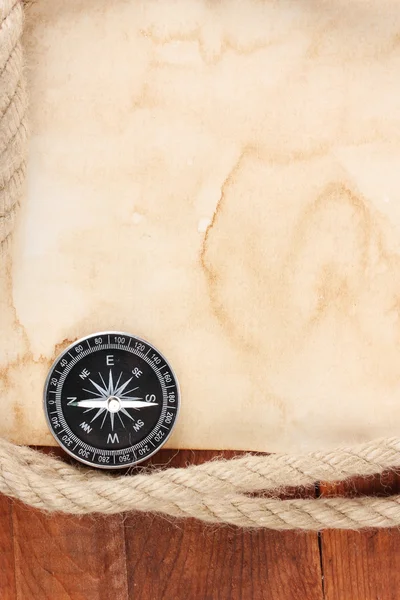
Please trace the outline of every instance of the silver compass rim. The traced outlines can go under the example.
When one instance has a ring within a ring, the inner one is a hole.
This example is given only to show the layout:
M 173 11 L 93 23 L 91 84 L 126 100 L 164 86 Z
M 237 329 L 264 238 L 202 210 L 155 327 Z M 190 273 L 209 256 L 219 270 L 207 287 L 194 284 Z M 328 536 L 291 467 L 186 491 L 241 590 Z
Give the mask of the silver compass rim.
M 43 409 L 48 427 L 51 434 L 59 447 L 61 447 L 64 451 L 78 462 L 95 469 L 106 470 L 122 470 L 130 468 L 148 460 L 160 451 L 168 440 L 174 430 L 177 423 L 180 411 L 181 395 L 179 380 L 169 362 L 153 343 L 146 339 L 125 331 L 115 330 L 103 330 L 90 333 L 77 339 L 66 347 L 60 352 L 52 363 L 46 376 L 43 393 Z M 80 343 L 92 337 L 102 335 L 118 335 L 127 336 L 148 345 L 152 347 L 165 362 L 168 366 L 174 378 L 177 389 L 177 400 L 176 415 L 173 426 L 159 446 L 146 456 L 135 461 L 118 465 L 98 465 L 77 456 L 64 445 L 56 436 L 50 422 L 46 404 L 48 386 L 51 378 L 51 375 L 56 365 L 63 355 Z

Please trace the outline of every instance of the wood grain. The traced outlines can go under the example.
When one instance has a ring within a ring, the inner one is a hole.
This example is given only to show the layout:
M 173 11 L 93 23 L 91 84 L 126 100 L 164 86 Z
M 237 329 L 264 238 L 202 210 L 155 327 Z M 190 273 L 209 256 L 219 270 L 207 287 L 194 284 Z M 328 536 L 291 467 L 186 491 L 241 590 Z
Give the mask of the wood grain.
M 276 533 L 267 531 L 246 531 L 231 527 L 210 527 L 193 520 L 169 521 L 160 516 L 142 515 L 130 515 L 114 517 L 79 518 L 60 515 L 47 515 L 2 498 L 0 518 L 1 546 L 4 550 L 2 566 L 7 578 L 1 578 L 1 600 L 129 600 L 139 598 L 143 600 L 220 600 L 258 600 L 270 598 L 277 600 L 292 600 L 297 597 L 312 600 L 322 600 L 320 561 L 317 534 Z M 153 465 L 181 466 L 203 462 L 219 454 L 229 459 L 235 453 L 176 451 L 165 450 L 154 457 Z
M 322 567 L 323 567 L 325 600 L 398 600 L 400 596 L 400 529 L 383 529 L 357 532 L 353 531 L 324 531 L 321 535 Z M 386 473 L 382 477 L 356 478 L 344 484 L 328 485 L 321 485 L 321 493 L 325 496 L 335 496 L 339 495 L 354 496 L 363 494 L 384 496 L 400 492 L 400 478 L 398 474 L 392 473 Z
M 151 600 L 175 600 L 181 598 L 187 600 L 264 600 L 272 598 L 279 600 L 302 598 L 309 600 L 322 600 L 321 579 L 317 538 L 316 534 L 276 533 L 265 531 L 245 531 L 228 527 L 208 528 L 192 520 L 183 524 L 169 523 L 157 517 L 130 517 L 126 524 L 127 554 L 131 559 L 128 575 L 130 597 L 139 597 Z
M 0 495 L 0 600 L 12 600 L 16 597 L 15 576 L 14 563 L 15 565 L 14 552 L 14 542 L 12 518 L 12 508 L 11 501 L 7 498 Z
M 150 600 L 176 600 L 181 598 L 187 600 L 264 600 L 268 599 L 281 600 L 301 598 L 312 600 L 322 600 L 320 563 L 317 534 L 301 534 L 290 532 L 280 533 L 261 530 L 248 531 L 226 526 L 210 527 L 193 520 L 171 522 L 159 516 L 133 515 L 126 518 L 125 529 L 127 555 L 130 559 L 128 578 L 130 598 L 143 598 Z M 170 458 L 165 453 L 163 459 L 168 458 L 174 467 L 209 460 L 215 453 L 182 451 Z M 224 456 L 229 459 L 234 453 L 225 451 Z
M 168 520 L 160 516 L 139 514 L 110 517 L 89 517 L 79 518 L 60 515 L 46 515 L 0 496 L 0 600 L 180 600 L 379 600 L 398 600 L 400 585 L 400 531 L 388 530 L 361 532 L 325 531 L 319 535 L 312 533 L 278 532 L 207 526 L 194 520 Z M 321 484 L 318 490 L 321 495 L 391 494 L 400 492 L 400 476 L 393 474 L 387 474 L 379 478 L 357 479 L 335 486 Z M 166 451 L 154 456 L 153 465 L 182 466 L 206 461 L 218 454 L 230 459 L 234 452 Z M 312 494 L 314 489 L 288 492 L 300 496 Z
M 63 515 L 51 516 L 15 503 L 13 507 L 13 518 L 16 566 L 16 598 L 34 600 L 125 600 L 127 596 L 127 581 L 123 521 L 122 516 L 73 518 Z

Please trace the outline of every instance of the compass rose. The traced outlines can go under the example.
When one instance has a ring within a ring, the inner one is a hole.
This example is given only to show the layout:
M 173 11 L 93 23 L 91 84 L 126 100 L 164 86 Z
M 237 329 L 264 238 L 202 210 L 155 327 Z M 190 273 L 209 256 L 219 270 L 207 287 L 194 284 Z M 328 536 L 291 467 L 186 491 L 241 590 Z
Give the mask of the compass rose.
M 44 388 L 44 409 L 50 432 L 65 451 L 84 464 L 103 469 L 114 469 L 125 468 L 139 463 L 153 455 L 168 439 L 176 422 L 180 404 L 179 385 L 171 366 L 159 350 L 147 341 L 125 332 L 113 331 L 104 331 L 91 334 L 72 343 L 56 358 L 48 373 Z
M 79 400 L 68 401 L 68 405 L 86 408 L 85 413 L 98 409 L 89 423 L 91 423 L 104 413 L 100 428 L 102 429 L 108 415 L 110 418 L 111 430 L 114 431 L 115 415 L 118 417 L 123 427 L 126 427 L 123 419 L 120 413 L 135 423 L 135 419 L 128 413 L 127 409 L 139 410 L 146 407 L 153 406 L 158 406 L 158 403 L 146 401 L 140 396 L 134 396 L 128 395 L 139 389 L 139 386 L 130 389 L 126 389 L 134 378 L 132 377 L 128 378 L 125 382 L 122 382 L 123 376 L 123 372 L 121 371 L 115 383 L 112 370 L 110 367 L 107 384 L 99 371 L 100 384 L 90 378 L 88 378 L 94 389 L 82 389 L 93 396 Z

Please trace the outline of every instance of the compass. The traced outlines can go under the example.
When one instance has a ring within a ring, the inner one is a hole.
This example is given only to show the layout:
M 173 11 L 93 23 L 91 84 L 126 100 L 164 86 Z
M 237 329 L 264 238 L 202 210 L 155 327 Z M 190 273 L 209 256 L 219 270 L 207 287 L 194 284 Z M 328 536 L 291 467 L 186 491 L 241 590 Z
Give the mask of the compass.
M 160 449 L 170 435 L 178 416 L 180 398 L 178 382 L 169 364 L 161 353 L 147 341 L 123 332 L 106 331 L 93 334 L 78 340 L 64 350 L 53 364 L 46 380 L 44 394 L 44 410 L 50 430 L 56 440 L 65 451 L 81 462 L 94 467 L 110 469 L 122 468 L 136 464 L 148 458 Z

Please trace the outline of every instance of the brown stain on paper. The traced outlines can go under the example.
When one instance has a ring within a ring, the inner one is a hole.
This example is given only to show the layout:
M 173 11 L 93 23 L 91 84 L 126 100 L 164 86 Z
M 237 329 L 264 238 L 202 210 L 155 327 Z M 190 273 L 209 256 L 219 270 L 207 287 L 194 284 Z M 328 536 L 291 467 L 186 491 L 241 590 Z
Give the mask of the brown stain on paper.
M 396 409 L 400 339 L 400 262 L 392 228 L 400 225 L 394 202 L 383 211 L 380 196 L 388 175 L 378 161 L 397 152 L 399 111 L 390 97 L 397 65 L 396 16 L 387 3 L 383 11 L 371 3 L 345 11 L 335 3 L 312 7 L 298 3 L 253 3 L 233 11 L 223 3 L 182 3 L 181 14 L 144 2 L 139 12 L 128 2 L 43 1 L 33 4 L 27 14 L 26 42 L 31 98 L 31 124 L 34 131 L 32 205 L 25 227 L 36 227 L 33 211 L 47 215 L 45 202 L 51 203 L 52 232 L 44 230 L 42 250 L 22 267 L 22 251 L 16 261 L 16 304 L 27 327 L 31 342 L 16 318 L 10 295 L 4 306 L 10 315 L 7 332 L 14 352 L 0 374 L 0 383 L 15 403 L 15 422 L 30 433 L 29 419 L 23 420 L 24 403 L 17 401 L 21 372 L 30 369 L 36 402 L 52 359 L 38 356 L 41 351 L 56 356 L 71 340 L 65 339 L 50 350 L 52 343 L 114 320 L 172 345 L 189 401 L 182 409 L 184 441 L 191 445 L 187 431 L 193 431 L 194 444 L 255 444 L 258 449 L 273 450 L 280 435 L 303 442 L 315 433 L 324 439 L 331 417 L 338 419 L 331 430 L 338 439 L 347 427 L 362 432 L 384 413 L 374 400 L 387 394 L 386 410 Z M 198 408 L 202 401 L 207 409 L 215 405 L 215 423 L 208 422 Z M 33 291 L 38 281 L 48 293 L 42 307 Z M 369 179 L 362 168 L 364 158 L 377 171 Z M 125 72 L 127 55 L 140 56 Z M 54 300 L 59 290 L 64 303 L 60 311 Z M 339 402 L 350 425 L 339 420 Z M 101 69 L 89 69 L 94 54 Z M 47 319 L 53 319 L 54 329 L 46 331 Z M 101 283 L 107 278 L 112 294 Z
M 331 316 L 336 320 L 346 322 L 358 338 L 367 344 L 386 345 L 386 351 L 398 356 L 400 348 L 400 321 L 396 327 L 395 346 L 379 339 L 379 330 L 371 330 L 361 310 L 366 303 L 374 306 L 376 315 L 383 319 L 391 311 L 398 312 L 400 304 L 400 260 L 396 253 L 387 249 L 385 228 L 391 227 L 373 208 L 369 201 L 351 188 L 346 180 L 326 182 L 316 197 L 308 197 L 296 219 L 283 253 L 265 255 L 262 243 L 257 243 L 260 233 L 259 221 L 263 215 L 253 206 L 251 197 L 237 205 L 237 198 L 241 192 L 240 181 L 247 164 L 259 160 L 256 153 L 251 150 L 244 152 L 222 186 L 220 201 L 205 235 L 200 254 L 200 261 L 207 283 L 212 309 L 226 336 L 248 364 L 251 351 L 254 364 L 258 364 L 261 356 L 270 358 L 277 353 L 281 358 L 295 348 L 300 352 L 314 330 Z M 381 276 L 389 292 L 393 291 L 393 300 L 384 299 L 387 306 L 382 306 L 374 299 L 376 270 L 386 274 Z M 270 199 L 266 197 L 265 203 L 256 205 L 261 211 L 270 212 Z M 371 345 L 370 360 L 379 360 L 375 350 Z M 237 298 L 240 285 L 246 289 L 245 296 Z M 236 271 L 231 265 L 240 265 Z M 268 190 L 268 179 L 264 182 Z

